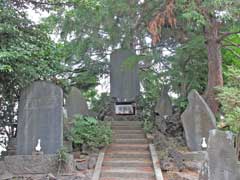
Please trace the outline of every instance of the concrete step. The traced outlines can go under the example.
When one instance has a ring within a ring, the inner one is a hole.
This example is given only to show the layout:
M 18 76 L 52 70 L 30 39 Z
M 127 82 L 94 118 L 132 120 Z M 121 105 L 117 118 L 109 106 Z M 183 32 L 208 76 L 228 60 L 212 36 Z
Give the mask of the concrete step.
M 144 134 L 144 131 L 142 129 L 134 130 L 128 130 L 124 129 L 124 130 L 113 129 L 113 133 L 118 134 Z
M 105 177 L 107 178 L 102 177 L 104 178 L 100 178 L 100 180 L 155 180 L 155 178 L 154 177 L 144 178 L 130 178 L 132 177 L 126 178 L 128 177 L 124 178 L 116 177 L 117 178 L 112 177 L 111 179 L 111 177 L 109 178 Z
M 145 138 L 145 135 L 143 134 L 121 134 L 113 133 L 113 140 L 114 138 L 123 139 L 140 139 Z
M 135 151 L 140 150 L 149 150 L 149 148 L 148 144 L 119 144 L 115 143 L 114 145 L 114 143 L 110 145 L 108 149 L 111 150 L 131 150 Z
M 126 151 L 128 152 L 124 151 L 117 151 L 119 152 L 114 152 L 105 154 L 106 157 L 117 158 L 150 158 L 150 153 L 148 152 L 138 152 Z
M 134 125 L 141 126 L 142 124 L 142 122 L 140 121 L 112 121 L 112 124 L 113 126 L 118 125 L 125 125 L 130 126 Z
M 120 168 L 108 167 L 103 167 L 101 177 L 106 178 L 119 178 L 117 177 L 124 178 L 132 179 L 135 178 L 153 178 L 154 176 L 154 172 L 152 167 L 124 167 Z
M 112 126 L 112 130 L 114 131 L 115 130 L 142 130 L 142 127 L 140 126 L 132 126 L 124 125 L 126 126 L 122 125 L 118 125 L 116 126 Z
M 142 139 L 113 139 L 113 143 L 124 144 L 147 144 L 148 143 L 147 139 L 146 139 L 140 138 Z
M 124 161 L 129 162 L 134 161 L 143 162 L 143 163 L 151 161 L 151 158 L 132 158 L 134 157 L 129 158 L 123 157 L 125 158 L 119 158 L 106 157 L 104 158 L 104 162 L 107 161 Z
M 110 159 L 103 162 L 103 166 L 118 167 L 152 167 L 152 163 L 150 159 L 148 160 L 129 160 L 125 161 L 127 160 L 122 160 L 122 158 L 118 158 L 120 159 L 111 159 L 110 161 Z
M 132 177 L 128 178 L 122 178 L 118 177 L 116 178 L 100 178 L 100 180 L 155 180 L 155 178 L 130 178 Z
M 130 149 L 125 150 L 123 149 L 124 150 L 116 149 L 111 149 L 109 147 L 105 153 L 106 154 L 117 153 L 115 154 L 124 153 L 134 154 L 139 153 L 137 154 L 142 153 L 149 153 L 150 154 L 149 150 L 147 149 L 142 149 L 130 150 L 132 149 L 128 150 Z

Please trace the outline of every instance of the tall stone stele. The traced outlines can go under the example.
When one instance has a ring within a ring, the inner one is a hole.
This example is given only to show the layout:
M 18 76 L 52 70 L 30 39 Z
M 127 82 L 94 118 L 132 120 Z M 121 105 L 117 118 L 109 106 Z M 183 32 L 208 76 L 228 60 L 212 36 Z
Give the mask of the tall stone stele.
M 118 102 L 135 102 L 138 95 L 139 95 L 140 91 L 140 87 L 138 73 L 138 62 L 133 65 L 131 63 L 131 57 L 136 56 L 133 52 L 129 50 L 119 49 L 120 50 L 116 50 L 111 54 L 110 69 L 110 85 L 111 97 L 115 99 L 117 103 Z
M 198 151 L 202 150 L 201 143 L 204 136 L 207 140 L 209 136 L 209 131 L 216 128 L 216 120 L 214 115 L 209 107 L 202 97 L 199 94 L 196 90 L 192 90 L 188 95 L 188 99 L 189 103 L 186 109 L 181 116 L 181 118 L 183 125 L 186 139 L 188 148 L 193 151 Z
M 17 141 L 17 155 L 32 155 L 33 150 L 34 152 L 39 138 L 41 141 L 41 147 L 44 154 L 56 154 L 63 144 L 63 114 L 62 110 L 63 100 L 63 92 L 61 88 L 50 82 L 42 81 L 36 81 L 22 91 L 21 94 L 19 106 Z
M 167 116 L 171 116 L 173 113 L 172 108 L 172 104 L 171 99 L 168 94 L 168 87 L 164 86 L 161 91 L 161 95 L 155 107 L 155 110 L 154 110 L 156 114 L 162 117 Z
M 81 92 L 78 88 L 74 87 L 72 87 L 68 96 L 66 100 L 66 105 L 65 105 L 67 112 L 68 117 L 70 120 L 74 118 L 75 116 L 80 115 L 89 115 L 89 112 L 86 100 L 84 98 L 81 93 Z
M 208 142 L 208 150 L 207 148 L 208 156 L 208 167 L 209 173 L 208 171 L 209 180 L 240 180 L 240 166 L 238 161 L 237 158 L 236 152 L 233 145 L 233 136 L 231 132 L 226 132 L 214 129 L 216 130 L 210 130 L 210 134 Z

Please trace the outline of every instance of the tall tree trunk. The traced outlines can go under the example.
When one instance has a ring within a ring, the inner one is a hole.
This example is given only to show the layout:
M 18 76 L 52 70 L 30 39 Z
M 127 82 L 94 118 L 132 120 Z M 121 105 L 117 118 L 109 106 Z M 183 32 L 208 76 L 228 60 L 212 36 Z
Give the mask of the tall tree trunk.
M 213 112 L 213 113 L 217 113 L 219 108 L 219 103 L 216 99 L 216 92 L 215 87 L 223 87 L 222 63 L 221 46 L 219 40 L 219 24 L 216 20 L 212 20 L 212 23 L 207 27 L 205 27 L 205 29 L 204 33 L 206 41 L 206 45 L 208 52 L 208 82 L 205 94 L 205 98 L 207 103 Z

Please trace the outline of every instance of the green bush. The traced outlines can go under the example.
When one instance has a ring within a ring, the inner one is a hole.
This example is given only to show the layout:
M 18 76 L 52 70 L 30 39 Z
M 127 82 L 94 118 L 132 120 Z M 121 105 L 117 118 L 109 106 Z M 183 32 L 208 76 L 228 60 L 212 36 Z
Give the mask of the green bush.
M 152 133 L 154 126 L 153 122 L 150 120 L 145 119 L 143 123 L 143 128 L 145 133 Z
M 91 150 L 93 150 L 101 148 L 111 143 L 112 137 L 112 132 L 110 126 L 103 122 L 99 121 L 92 117 L 83 116 L 79 116 L 75 118 L 75 120 L 74 125 L 70 133 L 70 139 L 72 140 L 74 144 L 78 146 L 87 145 L 87 147 Z
M 230 130 L 231 130 L 236 133 L 240 133 L 240 70 L 236 68 L 232 67 L 229 67 L 227 72 L 225 73 L 226 79 L 226 83 L 223 88 L 218 88 L 219 91 L 218 98 L 222 106 L 223 111 L 225 115 L 225 122 L 230 126 Z

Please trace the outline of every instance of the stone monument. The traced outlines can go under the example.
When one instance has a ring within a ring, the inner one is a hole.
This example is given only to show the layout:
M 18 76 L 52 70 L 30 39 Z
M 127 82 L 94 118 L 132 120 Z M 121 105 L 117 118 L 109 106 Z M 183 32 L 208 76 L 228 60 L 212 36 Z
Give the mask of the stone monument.
M 115 51 L 111 54 L 110 69 L 110 81 L 111 97 L 115 99 L 116 99 L 117 102 L 132 102 L 136 101 L 136 97 L 139 95 L 140 89 L 138 74 L 138 65 L 137 63 L 134 65 L 130 67 L 126 65 L 127 61 L 131 61 L 127 58 L 131 58 L 131 56 L 136 56 L 133 52 L 129 50 L 120 49 Z
M 38 140 L 41 139 L 41 147 L 44 154 L 56 154 L 63 144 L 63 114 L 62 110 L 63 100 L 63 93 L 61 88 L 50 82 L 42 81 L 36 81 L 22 91 L 20 99 L 19 108 L 17 136 L 17 155 L 31 155 L 35 150 Z
M 232 133 L 228 132 L 226 132 L 214 129 L 210 131 L 210 134 L 208 142 L 208 148 L 207 152 L 208 152 L 209 177 L 210 180 L 239 180 L 240 178 L 240 168 L 239 163 L 237 160 L 236 152 L 233 146 L 233 137 Z
M 84 98 L 81 94 L 81 93 L 79 89 L 75 87 L 72 87 L 68 96 L 66 100 L 66 105 L 65 105 L 67 112 L 67 114 L 69 119 L 73 119 L 75 115 L 89 115 L 89 112 L 86 100 Z
M 217 128 L 216 127 L 216 120 L 214 115 L 204 100 L 198 93 L 196 90 L 193 90 L 189 93 L 188 98 L 189 104 L 184 112 L 181 116 L 181 118 L 183 125 L 186 139 L 188 148 L 193 151 L 198 151 L 202 150 L 201 145 L 202 139 L 204 136 L 207 140 L 209 135 L 209 130 Z
M 168 94 L 168 87 L 164 86 L 161 91 L 161 95 L 155 107 L 155 114 L 163 117 L 168 116 L 172 116 L 173 114 L 172 108 L 172 104 L 171 99 Z

